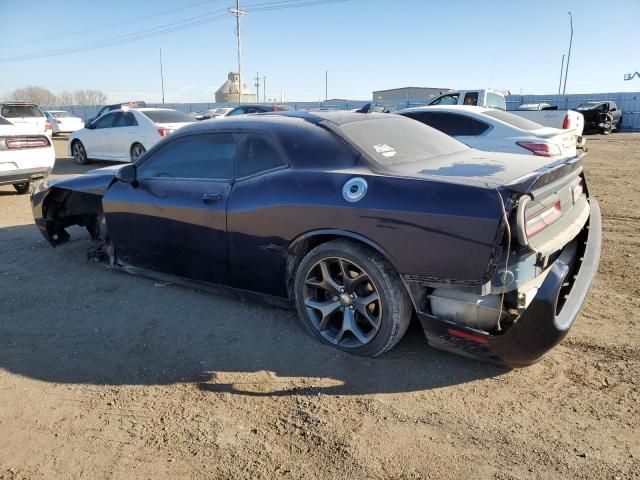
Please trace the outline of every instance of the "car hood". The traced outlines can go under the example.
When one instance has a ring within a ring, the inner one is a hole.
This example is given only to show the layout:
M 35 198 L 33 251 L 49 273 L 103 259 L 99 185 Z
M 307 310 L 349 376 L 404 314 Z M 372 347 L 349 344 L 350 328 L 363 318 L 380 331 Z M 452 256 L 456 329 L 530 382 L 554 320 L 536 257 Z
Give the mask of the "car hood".
M 386 172 L 395 175 L 444 181 L 455 183 L 470 184 L 487 188 L 496 188 L 520 183 L 524 179 L 536 179 L 550 170 L 574 159 L 560 160 L 540 156 L 490 152 L 469 149 L 463 151 L 419 161 L 403 163 L 386 167 Z

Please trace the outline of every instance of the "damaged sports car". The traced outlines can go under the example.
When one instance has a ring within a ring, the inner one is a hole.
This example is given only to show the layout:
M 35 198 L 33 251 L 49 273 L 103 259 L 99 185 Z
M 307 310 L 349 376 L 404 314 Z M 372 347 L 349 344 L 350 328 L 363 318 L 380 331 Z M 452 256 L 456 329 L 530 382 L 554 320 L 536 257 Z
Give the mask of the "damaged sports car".
M 429 345 L 511 367 L 527 366 L 541 359 L 565 337 L 582 306 L 597 269 L 602 239 L 599 205 L 589 193 L 580 156 L 561 160 L 544 157 L 477 151 L 430 127 L 400 116 L 343 112 L 289 113 L 251 115 L 189 125 L 161 141 L 133 164 L 98 169 L 81 176 L 43 185 L 31 196 L 36 225 L 51 245 L 58 246 L 69 239 L 68 226 L 83 225 L 98 244 L 98 253 L 116 269 L 214 290 L 221 286 L 295 306 L 303 326 L 320 341 L 351 353 L 375 357 L 391 349 L 403 336 L 412 318 L 419 320 Z

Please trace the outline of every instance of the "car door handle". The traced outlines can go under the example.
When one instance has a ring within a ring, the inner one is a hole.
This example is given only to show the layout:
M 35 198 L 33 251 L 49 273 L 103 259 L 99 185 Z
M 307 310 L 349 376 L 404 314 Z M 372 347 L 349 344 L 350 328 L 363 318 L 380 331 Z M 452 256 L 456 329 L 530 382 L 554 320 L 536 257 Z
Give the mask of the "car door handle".
M 222 200 L 223 196 L 220 194 L 213 194 L 207 193 L 202 195 L 202 201 L 206 204 L 214 204 Z

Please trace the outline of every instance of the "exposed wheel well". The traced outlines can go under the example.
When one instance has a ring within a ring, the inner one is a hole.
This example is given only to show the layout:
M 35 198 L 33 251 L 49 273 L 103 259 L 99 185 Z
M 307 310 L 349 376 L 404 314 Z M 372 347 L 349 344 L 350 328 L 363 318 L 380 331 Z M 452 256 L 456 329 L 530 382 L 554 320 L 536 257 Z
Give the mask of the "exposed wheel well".
M 392 264 L 390 260 L 380 247 L 357 236 L 338 233 L 318 233 L 298 240 L 294 240 L 290 246 L 287 258 L 286 269 L 286 281 L 287 291 L 290 299 L 294 297 L 293 286 L 296 269 L 304 257 L 314 248 L 324 243 L 339 239 L 362 245 L 382 255 L 388 261 Z

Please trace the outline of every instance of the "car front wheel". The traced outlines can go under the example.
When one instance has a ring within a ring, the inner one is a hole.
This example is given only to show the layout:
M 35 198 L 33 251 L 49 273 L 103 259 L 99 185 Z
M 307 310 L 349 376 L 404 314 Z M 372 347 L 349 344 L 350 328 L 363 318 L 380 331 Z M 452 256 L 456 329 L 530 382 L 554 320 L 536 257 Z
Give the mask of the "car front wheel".
M 72 154 L 75 162 L 81 165 L 85 165 L 91 163 L 87 156 L 85 148 L 81 141 L 75 140 L 72 145 Z
M 316 247 L 303 258 L 296 272 L 294 287 L 296 304 L 300 320 L 312 336 L 327 344 L 356 355 L 375 357 L 391 349 L 405 334 L 411 318 L 411 301 L 398 275 L 390 264 L 376 252 L 359 244 L 342 240 L 335 240 Z

